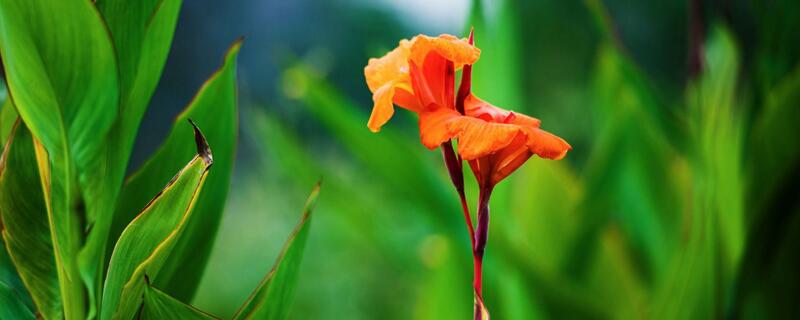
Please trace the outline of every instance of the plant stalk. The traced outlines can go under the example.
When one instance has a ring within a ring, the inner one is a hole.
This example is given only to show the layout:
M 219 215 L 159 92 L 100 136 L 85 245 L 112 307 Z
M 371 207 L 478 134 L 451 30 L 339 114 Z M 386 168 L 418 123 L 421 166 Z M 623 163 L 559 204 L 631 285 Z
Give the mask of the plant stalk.
M 478 299 L 482 300 L 482 271 L 483 259 L 488 238 L 489 216 L 489 201 L 492 190 L 492 186 L 483 186 L 480 191 L 479 197 L 477 217 L 477 227 L 473 244 L 474 274 L 473 287 L 476 295 L 475 308 L 475 319 L 482 319 L 484 310 L 481 303 Z
M 451 140 L 441 144 L 441 148 L 445 164 L 452 182 L 459 196 L 465 221 L 469 232 L 471 246 L 474 248 L 475 233 L 471 216 L 467 203 L 464 188 L 464 183 L 462 162 L 459 156 L 454 151 Z

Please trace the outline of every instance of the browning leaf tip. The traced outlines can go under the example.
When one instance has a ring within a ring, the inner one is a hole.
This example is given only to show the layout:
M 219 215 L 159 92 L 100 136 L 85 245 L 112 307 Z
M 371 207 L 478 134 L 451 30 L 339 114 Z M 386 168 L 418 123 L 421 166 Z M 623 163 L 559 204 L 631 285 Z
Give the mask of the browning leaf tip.
M 204 161 L 209 168 L 213 163 L 213 156 L 210 148 L 208 144 L 206 139 L 202 133 L 199 128 L 192 119 L 188 119 L 188 121 L 192 126 L 194 130 L 194 135 L 197 148 L 197 153 Z

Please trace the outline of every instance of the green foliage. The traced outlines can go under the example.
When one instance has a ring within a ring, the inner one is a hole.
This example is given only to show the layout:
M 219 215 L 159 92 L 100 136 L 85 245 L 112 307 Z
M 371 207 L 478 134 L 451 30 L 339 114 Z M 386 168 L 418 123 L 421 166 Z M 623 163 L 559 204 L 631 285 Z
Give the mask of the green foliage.
M 303 255 L 308 236 L 312 213 L 319 194 L 320 184 L 317 183 L 306 202 L 301 220 L 289 238 L 271 271 L 266 276 L 232 319 L 263 319 L 274 320 L 287 318 L 295 284 L 299 275 L 299 268 Z
M 138 170 L 125 183 L 122 194 L 118 201 L 110 239 L 116 239 L 125 227 L 134 217 L 138 208 L 142 208 L 149 200 L 147 195 L 155 194 L 178 168 L 176 160 L 188 157 L 194 153 L 193 146 L 185 143 L 192 139 L 192 131 L 184 124 L 189 118 L 202 125 L 204 134 L 215 151 L 214 170 L 209 173 L 208 185 L 200 194 L 194 209 L 194 218 L 189 221 L 183 234 L 176 244 L 159 277 L 154 279 L 154 284 L 179 299 L 190 301 L 202 274 L 223 208 L 229 187 L 236 145 L 237 129 L 236 91 L 235 82 L 236 59 L 241 43 L 237 42 L 229 50 L 223 66 L 203 85 L 198 94 L 184 111 L 177 117 L 172 131 L 158 151 Z
M 183 113 L 159 150 L 123 185 L 123 180 L 138 128 L 166 61 L 182 1 L 162 0 L 138 2 L 103 0 L 95 2 L 79 0 L 57 1 L 34 0 L 0 2 L 0 46 L 8 93 L 4 91 L 0 115 L 0 147 L 0 214 L 4 246 L 0 254 L 0 318 L 84 319 L 179 318 L 215 318 L 181 301 L 190 301 L 203 273 L 227 197 L 235 155 L 238 126 L 236 64 L 241 41 L 235 42 L 225 57 L 224 65 L 209 78 Z M 303 218 L 295 244 L 288 246 L 286 258 L 277 260 L 276 270 L 260 288 L 271 301 L 250 301 L 247 307 L 257 314 L 271 314 L 273 319 L 285 319 L 308 231 L 307 218 Z M 203 136 L 195 125 L 193 133 L 186 120 L 199 122 L 207 135 Z
M 216 319 L 215 317 L 183 303 L 159 290 L 151 286 L 146 286 L 144 294 L 144 300 L 140 317 L 142 319 Z
M 49 229 L 45 200 L 40 187 L 41 180 L 36 167 L 31 164 L 36 162 L 34 140 L 24 123 L 18 121 L 8 141 L 6 151 L 0 159 L 0 209 L 0 216 L 3 222 L 3 239 L 9 255 L 15 266 L 20 277 L 25 284 L 39 312 L 46 318 L 62 318 L 63 314 L 54 252 Z
M 140 304 L 145 287 L 145 278 L 149 277 L 155 279 L 194 211 L 193 207 L 205 180 L 207 172 L 213 163 L 212 156 L 206 145 L 198 144 L 198 153 L 169 183 L 156 197 L 148 203 L 137 217 L 131 221 L 119 237 L 112 254 L 105 283 L 101 315 L 101 319 L 128 319 L 134 316 Z

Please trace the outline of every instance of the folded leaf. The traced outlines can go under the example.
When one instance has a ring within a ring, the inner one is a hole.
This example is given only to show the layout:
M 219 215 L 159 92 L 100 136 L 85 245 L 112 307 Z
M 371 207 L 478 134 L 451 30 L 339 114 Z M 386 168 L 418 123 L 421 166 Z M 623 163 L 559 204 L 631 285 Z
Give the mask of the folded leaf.
M 113 130 L 104 137 L 103 148 L 97 157 L 89 164 L 88 168 L 103 168 L 103 170 L 88 170 L 80 172 L 80 179 L 87 212 L 87 222 L 91 227 L 80 256 L 81 271 L 89 291 L 90 307 L 89 316 L 93 317 L 99 298 L 105 264 L 107 260 L 104 256 L 108 249 L 107 241 L 117 197 L 120 191 L 140 122 L 161 75 L 171 44 L 182 1 L 178 0 L 143 0 L 139 1 L 99 0 L 95 4 L 106 22 L 116 49 L 120 80 L 120 115 L 116 120 Z
M 195 126 L 195 139 L 197 146 L 197 152 L 193 159 L 175 176 L 168 183 L 128 226 L 122 233 L 113 251 L 104 287 L 100 319 L 131 319 L 141 304 L 146 285 L 145 278 L 156 279 L 160 270 L 175 244 L 193 211 L 192 209 L 205 180 L 209 168 L 213 162 L 211 153 L 204 137 Z
M 140 315 L 140 319 L 194 319 L 218 319 L 218 318 L 195 308 L 180 301 L 172 297 L 152 286 L 147 286 L 144 293 L 144 301 L 142 305 L 142 309 Z
M 312 191 L 305 205 L 303 215 L 300 221 L 289 238 L 271 271 L 266 276 L 251 295 L 237 312 L 233 319 L 267 319 L 274 320 L 287 318 L 303 255 L 308 235 L 311 216 L 319 194 L 320 184 L 319 181 Z
M 166 140 L 159 149 L 126 183 L 120 196 L 115 216 L 111 236 L 114 240 L 123 227 L 132 219 L 135 212 L 148 202 L 147 195 L 157 192 L 163 183 L 174 172 L 178 170 L 180 161 L 193 153 L 192 147 L 185 143 L 192 135 L 191 130 L 181 123 L 189 118 L 202 125 L 204 133 L 210 144 L 215 146 L 215 170 L 209 173 L 207 186 L 203 190 L 198 199 L 192 216 L 157 279 L 153 279 L 155 285 L 176 298 L 185 301 L 191 301 L 207 261 L 223 210 L 230 184 L 236 146 L 238 127 L 236 99 L 236 60 L 241 44 L 239 40 L 229 49 L 222 67 L 208 79 L 189 106 L 177 117 L 176 123 Z
M 15 0 L 0 2 L 0 45 L 8 88 L 17 111 L 41 146 L 37 152 L 56 254 L 66 319 L 83 319 L 85 314 L 85 294 L 80 278 L 77 259 L 83 231 L 79 217 L 82 213 L 74 209 L 78 193 L 74 182 L 81 172 L 93 172 L 103 175 L 103 169 L 92 165 L 104 145 L 102 138 L 109 131 L 118 114 L 119 94 L 118 72 L 112 43 L 102 18 L 91 1 L 79 0 L 49 1 L 45 0 Z
M 2 219 L 4 244 L 16 269 L 42 317 L 46 319 L 63 319 L 61 296 L 59 290 L 58 277 L 48 222 L 47 210 L 36 165 L 36 157 L 33 138 L 24 123 L 17 121 L 0 159 L 0 215 Z

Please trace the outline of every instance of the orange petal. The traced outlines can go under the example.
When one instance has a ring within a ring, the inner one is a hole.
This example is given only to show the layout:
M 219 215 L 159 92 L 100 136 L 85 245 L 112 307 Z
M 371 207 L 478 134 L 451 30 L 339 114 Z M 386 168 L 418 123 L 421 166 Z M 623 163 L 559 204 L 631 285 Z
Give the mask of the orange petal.
M 532 152 L 528 148 L 525 143 L 528 138 L 524 135 L 518 135 L 510 145 L 497 154 L 490 156 L 493 160 L 493 171 L 491 175 L 491 183 L 495 185 L 512 173 L 527 161 L 532 156 Z
M 408 61 L 410 54 L 410 49 L 413 42 L 405 39 L 400 41 L 398 47 L 388 53 L 380 58 L 371 58 L 364 70 L 365 77 L 369 88 L 373 93 L 388 82 L 395 81 L 399 83 L 410 81 L 408 77 Z
M 568 151 L 572 149 L 568 143 L 559 137 L 538 128 L 524 128 L 527 136 L 527 145 L 531 152 L 543 158 L 558 160 L 562 159 Z
M 439 108 L 431 111 L 421 112 L 420 117 L 420 128 L 422 143 L 430 149 L 434 149 L 447 140 L 458 138 L 458 151 L 464 160 L 472 160 L 496 152 L 509 145 L 520 132 L 520 127 L 515 125 L 487 122 L 483 120 L 461 115 L 453 109 Z
M 381 127 L 394 115 L 393 98 L 395 94 L 395 83 L 393 81 L 383 85 L 376 90 L 373 95 L 373 100 L 374 104 L 370 118 L 368 122 L 368 128 L 373 132 L 379 132 Z
M 480 55 L 480 49 L 470 44 L 464 40 L 451 35 L 444 34 L 437 37 L 431 37 L 423 35 L 419 35 L 414 38 L 411 48 L 411 59 L 418 65 L 422 65 L 429 52 L 436 52 L 446 59 L 453 62 L 457 70 L 465 64 L 472 64 L 476 62 Z
M 455 80 L 453 63 L 435 52 L 430 52 L 426 57 L 423 65 L 419 65 L 412 60 L 410 63 L 410 73 L 411 83 L 420 105 L 426 108 L 434 108 L 441 107 L 454 108 L 454 90 Z
M 508 123 L 532 127 L 538 127 L 542 124 L 540 120 L 520 113 L 513 113 L 513 116 L 510 116 L 512 112 L 492 105 L 484 101 L 472 94 L 471 94 L 464 100 L 465 111 L 466 115 L 473 117 L 480 118 L 488 121 L 500 123 Z

